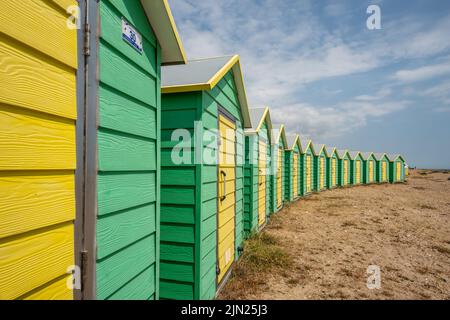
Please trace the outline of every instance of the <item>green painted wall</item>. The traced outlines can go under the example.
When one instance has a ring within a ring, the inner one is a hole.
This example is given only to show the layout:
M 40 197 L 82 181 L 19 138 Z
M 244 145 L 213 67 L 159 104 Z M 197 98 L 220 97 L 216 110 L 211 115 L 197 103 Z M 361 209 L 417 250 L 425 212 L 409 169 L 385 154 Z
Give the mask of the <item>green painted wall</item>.
M 390 178 L 389 171 L 389 161 L 385 154 L 381 160 L 377 160 L 376 163 L 376 182 L 381 183 L 385 183 L 389 182 L 389 176 Z M 386 180 L 387 181 L 383 182 L 382 177 L 382 162 L 386 162 L 387 172 Z
M 372 183 L 376 183 L 377 181 L 377 161 L 373 154 L 368 158 L 369 159 L 363 161 L 364 174 L 363 183 L 367 184 Z M 372 161 L 373 163 L 373 169 L 372 182 L 369 182 L 369 174 L 370 176 L 369 167 L 369 162 Z
M 211 91 L 167 94 L 162 95 L 162 106 L 161 195 L 161 252 L 160 297 L 164 299 L 213 299 L 216 293 L 217 233 L 217 164 L 194 164 L 194 152 L 208 153 L 217 157 L 218 145 L 209 141 L 195 143 L 198 136 L 194 131 L 194 121 L 202 121 L 201 130 L 218 130 L 218 106 L 223 107 L 237 119 L 237 136 L 236 195 L 236 240 L 235 245 L 237 258 L 239 248 L 243 243 L 244 229 L 244 140 L 242 126 L 242 118 L 232 73 L 228 72 Z M 175 152 L 187 152 L 191 164 L 177 164 L 172 162 L 171 155 L 173 148 L 178 142 L 171 142 L 171 136 L 175 129 L 187 129 L 192 134 L 191 151 L 181 150 Z M 201 146 L 198 150 L 193 146 Z
M 271 181 L 272 187 L 271 185 L 272 190 L 271 203 L 271 213 L 276 213 L 282 208 L 284 199 L 285 189 L 285 181 L 286 177 L 285 168 L 285 143 L 281 137 L 280 140 L 277 144 L 272 145 L 272 170 Z M 277 207 L 277 197 L 276 193 L 277 189 L 277 181 L 276 177 L 277 173 L 277 165 L 278 161 L 281 161 L 281 202 L 282 202 L 280 207 Z M 281 159 L 278 159 L 278 148 L 281 148 L 282 152 L 281 153 Z
M 349 156 L 347 152 L 344 157 L 342 159 L 338 159 L 338 181 L 339 181 L 338 185 L 340 186 L 344 186 L 344 161 L 346 158 L 349 162 L 349 168 L 347 177 L 348 181 L 348 185 L 352 184 L 351 183 L 351 164 Z
M 311 164 L 313 165 L 314 163 L 314 159 L 312 151 L 310 147 L 305 151 L 305 152 L 300 154 L 300 174 L 301 178 L 300 185 L 301 195 L 303 196 L 308 194 L 306 186 L 307 181 L 306 176 L 306 161 L 307 155 L 310 155 L 312 158 Z M 313 180 L 314 176 L 312 173 L 311 180 L 311 188 L 313 191 L 314 178 Z
M 158 299 L 159 245 L 159 194 L 157 186 L 159 182 L 159 165 L 160 69 L 160 48 L 140 3 L 123 0 L 103 0 L 99 2 L 101 25 L 101 37 L 99 41 L 99 122 L 97 138 L 98 146 L 98 175 L 97 179 L 98 217 L 96 230 L 97 246 L 96 283 L 98 299 Z M 145 51 L 141 54 L 121 39 L 122 17 L 126 18 L 142 34 Z
M 350 169 L 351 173 L 350 174 L 351 180 L 350 184 L 356 185 L 357 184 L 363 184 L 364 182 L 364 160 L 360 153 L 354 160 L 351 160 L 350 165 Z M 360 166 L 360 177 L 358 182 L 356 179 L 356 164 L 359 160 Z
M 294 194 L 294 183 L 296 183 L 298 187 L 298 191 L 300 192 L 300 173 L 299 169 L 300 157 L 298 157 L 298 162 L 297 167 L 298 177 L 297 181 L 294 181 L 293 173 L 294 157 L 294 153 L 299 155 L 300 151 L 297 144 L 293 150 L 285 150 L 285 184 L 284 182 L 285 189 L 284 196 L 284 200 L 288 202 L 292 201 L 297 198 L 298 198 L 299 194 Z
M 339 184 L 338 183 L 338 175 L 339 177 L 338 170 L 338 158 L 336 152 L 334 152 L 331 157 L 327 157 L 326 160 L 326 166 L 327 170 L 326 179 L 326 185 L 328 189 L 334 188 L 333 187 L 332 182 L 332 159 L 336 159 L 336 168 L 335 181 L 335 186 L 336 188 Z
M 321 158 L 325 159 L 325 165 L 324 186 L 322 190 L 326 189 L 327 187 L 327 175 L 326 171 L 327 169 L 326 160 L 326 156 L 324 151 L 323 151 L 317 156 L 314 155 L 314 159 L 313 164 L 314 162 L 313 171 L 313 191 L 321 191 L 320 188 L 320 174 L 321 176 L 320 167 L 320 160 Z
M 400 158 L 398 158 L 394 161 L 390 161 L 389 164 L 389 182 L 394 183 L 400 182 L 404 182 L 405 180 L 405 176 L 404 161 Z M 401 167 L 400 180 L 397 180 L 397 168 L 396 163 L 400 163 L 401 165 Z
M 253 134 L 245 137 L 245 154 L 244 177 L 244 232 L 246 237 L 252 233 L 257 231 L 258 223 L 258 166 L 259 152 L 258 135 Z

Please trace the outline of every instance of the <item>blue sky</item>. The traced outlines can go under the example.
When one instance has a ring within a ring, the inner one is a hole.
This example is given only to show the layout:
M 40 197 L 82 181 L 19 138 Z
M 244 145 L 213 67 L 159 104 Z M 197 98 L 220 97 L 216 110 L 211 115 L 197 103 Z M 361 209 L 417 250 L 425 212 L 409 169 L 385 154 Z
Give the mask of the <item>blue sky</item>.
M 411 166 L 434 168 L 450 168 L 450 0 L 377 1 L 345 0 L 340 1 L 244 0 L 207 0 L 169 0 L 189 59 L 238 53 L 241 57 L 249 102 L 253 106 L 269 105 L 275 121 L 285 123 L 288 132 L 295 132 L 316 142 L 353 150 L 382 152 L 403 154 Z M 381 30 L 370 30 L 366 28 L 367 6 L 377 4 L 381 10 Z

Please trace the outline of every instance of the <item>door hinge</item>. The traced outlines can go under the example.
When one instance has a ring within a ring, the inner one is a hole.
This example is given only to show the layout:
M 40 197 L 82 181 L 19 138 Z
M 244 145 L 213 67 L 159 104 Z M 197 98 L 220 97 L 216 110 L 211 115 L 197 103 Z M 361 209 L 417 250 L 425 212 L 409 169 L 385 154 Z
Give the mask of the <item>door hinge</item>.
M 90 26 L 87 22 L 84 26 L 84 55 L 86 56 L 90 56 Z
M 216 265 L 216 274 L 219 275 L 221 271 L 219 265 Z

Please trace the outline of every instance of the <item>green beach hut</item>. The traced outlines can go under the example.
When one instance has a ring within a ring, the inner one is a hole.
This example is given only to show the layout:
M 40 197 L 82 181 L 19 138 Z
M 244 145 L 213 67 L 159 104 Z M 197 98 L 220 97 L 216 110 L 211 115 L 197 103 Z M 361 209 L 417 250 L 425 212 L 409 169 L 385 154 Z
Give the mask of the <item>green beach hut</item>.
M 363 183 L 363 164 L 364 160 L 361 153 L 358 151 L 349 151 L 350 159 L 350 183 L 354 185 L 359 185 Z
M 272 134 L 272 176 L 272 184 L 271 209 L 271 213 L 276 213 L 282 208 L 284 200 L 285 178 L 285 150 L 287 146 L 287 141 L 286 136 L 285 129 L 284 125 L 277 124 L 273 125 Z
M 229 277 L 232 266 L 240 254 L 244 235 L 244 128 L 252 128 L 242 73 L 238 55 L 187 61 L 186 65 L 166 66 L 162 69 L 161 162 L 161 242 L 160 297 L 166 299 L 212 299 Z
M 285 200 L 289 202 L 298 199 L 301 194 L 300 189 L 301 182 L 300 167 L 300 143 L 298 134 L 288 134 L 287 137 L 287 147 L 285 151 Z
M 327 187 L 327 158 L 326 149 L 324 144 L 313 144 L 314 157 L 314 161 L 313 166 L 314 166 L 313 173 L 314 171 L 313 178 L 314 176 L 313 191 L 324 191 Z
M 245 136 L 245 154 L 244 177 L 244 231 L 247 236 L 253 232 L 258 231 L 265 225 L 270 212 L 270 201 L 271 181 L 270 177 L 271 155 L 271 136 L 272 124 L 268 107 L 249 109 L 252 127 L 244 130 Z
M 361 154 L 363 158 L 363 180 L 365 184 L 371 184 L 377 182 L 376 171 L 376 167 L 377 161 L 373 153 L 371 152 L 363 152 Z
M 376 160 L 376 182 L 381 183 L 385 183 L 389 182 L 389 160 L 386 153 L 374 153 L 374 156 Z
M 300 144 L 301 148 L 300 159 L 300 165 L 301 187 L 301 194 L 302 196 L 310 194 L 313 190 L 314 180 L 314 175 L 313 171 L 314 171 L 313 165 L 314 161 L 314 155 L 313 148 L 311 140 L 305 140 L 300 138 Z
M 405 161 L 403 157 L 401 155 L 397 154 L 388 154 L 387 157 L 389 160 L 389 182 L 393 183 L 404 182 L 405 180 Z
M 337 150 L 338 160 L 338 176 L 339 186 L 345 187 L 349 185 L 351 183 L 350 174 L 350 160 L 351 162 L 350 155 L 348 151 L 349 150 Z
M 86 80 L 88 84 L 85 125 L 86 173 L 84 199 L 85 210 L 83 255 L 84 271 L 83 299 L 157 299 L 161 296 L 159 290 L 160 252 L 160 197 L 161 85 L 161 65 L 186 63 L 185 56 L 171 12 L 166 0 L 129 1 L 125 0 L 88 1 L 87 8 L 90 30 Z
M 328 189 L 332 189 L 338 186 L 338 156 L 337 151 L 335 147 L 327 147 L 326 145 L 327 165 L 327 187 Z

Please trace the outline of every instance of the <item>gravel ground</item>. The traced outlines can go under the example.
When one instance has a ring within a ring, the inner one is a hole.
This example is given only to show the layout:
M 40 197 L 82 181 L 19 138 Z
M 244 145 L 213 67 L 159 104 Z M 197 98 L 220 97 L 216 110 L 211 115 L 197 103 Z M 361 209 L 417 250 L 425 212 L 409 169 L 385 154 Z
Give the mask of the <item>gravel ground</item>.
M 273 217 L 263 232 L 277 240 L 278 246 L 292 258 L 293 262 L 289 267 L 273 272 L 261 272 L 255 285 L 238 285 L 245 282 L 246 272 L 234 274 L 220 295 L 218 299 L 450 299 L 450 174 L 446 172 L 421 171 L 412 171 L 405 184 L 361 186 L 336 189 L 309 196 L 287 206 Z M 380 267 L 381 280 L 379 289 L 367 289 L 367 269 L 371 264 Z

